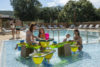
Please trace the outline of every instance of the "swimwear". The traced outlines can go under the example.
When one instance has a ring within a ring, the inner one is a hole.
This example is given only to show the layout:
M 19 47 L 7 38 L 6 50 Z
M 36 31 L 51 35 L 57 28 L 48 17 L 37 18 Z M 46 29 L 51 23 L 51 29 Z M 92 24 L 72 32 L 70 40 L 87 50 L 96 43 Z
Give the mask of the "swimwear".
M 15 24 L 13 23 L 11 23 L 10 26 L 11 29 L 14 29 L 15 28 Z
M 16 26 L 16 30 L 21 30 L 21 26 Z

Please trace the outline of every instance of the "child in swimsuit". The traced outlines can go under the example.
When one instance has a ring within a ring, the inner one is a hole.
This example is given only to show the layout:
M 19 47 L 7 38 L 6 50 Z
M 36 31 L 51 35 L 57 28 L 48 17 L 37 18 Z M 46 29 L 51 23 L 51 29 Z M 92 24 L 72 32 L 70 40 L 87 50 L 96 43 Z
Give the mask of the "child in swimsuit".
M 39 29 L 39 33 L 38 37 L 44 39 L 45 39 L 45 32 L 43 28 L 41 28 Z M 44 48 L 41 47 L 40 50 L 42 51 Z M 40 42 L 39 44 L 41 45 Z
M 65 42 L 69 39 L 67 38 L 70 38 L 70 34 L 67 34 L 65 39 L 62 41 Z

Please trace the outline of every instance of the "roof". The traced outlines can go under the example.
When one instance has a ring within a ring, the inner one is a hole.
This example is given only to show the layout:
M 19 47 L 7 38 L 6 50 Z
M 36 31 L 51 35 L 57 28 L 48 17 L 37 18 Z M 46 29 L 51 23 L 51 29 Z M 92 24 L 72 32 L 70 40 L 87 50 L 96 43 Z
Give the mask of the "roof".
M 4 15 L 0 14 L 0 18 L 3 19 L 14 19 L 8 15 Z

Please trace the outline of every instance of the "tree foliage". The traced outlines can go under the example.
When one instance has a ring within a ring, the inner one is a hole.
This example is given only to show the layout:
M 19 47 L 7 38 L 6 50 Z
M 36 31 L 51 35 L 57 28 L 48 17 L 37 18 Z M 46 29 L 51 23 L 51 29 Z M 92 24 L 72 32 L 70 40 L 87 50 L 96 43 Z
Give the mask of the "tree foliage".
M 37 0 L 10 0 L 11 2 L 12 7 L 13 6 L 15 16 L 21 19 L 22 20 L 33 20 L 37 19 L 39 13 L 39 9 L 41 5 L 41 3 Z
M 62 7 L 58 6 L 56 7 L 44 7 L 41 12 L 39 16 L 40 18 L 41 19 L 45 21 L 46 22 L 53 22 L 53 21 L 58 19 L 59 12 L 61 11 Z
M 94 21 L 98 19 L 96 19 L 97 15 L 96 14 L 95 9 L 91 2 L 87 0 L 83 0 L 75 1 L 70 0 L 64 7 L 64 8 L 59 14 L 59 21 L 70 22 L 68 21 L 75 22 L 79 22 L 90 21 Z
M 21 20 L 25 20 L 30 21 L 28 20 L 33 20 L 40 19 L 45 21 L 43 22 L 55 22 L 53 21 L 58 20 L 60 22 L 83 22 L 92 21 L 96 21 L 100 20 L 100 8 L 98 9 L 95 8 L 89 0 L 79 0 L 77 1 L 69 0 L 68 3 L 66 3 L 64 7 L 59 6 L 53 7 L 40 7 L 42 6 L 40 2 L 37 0 L 10 0 L 12 5 L 14 9 L 14 13 L 16 17 L 20 18 Z
M 98 8 L 97 10 L 96 8 L 96 12 L 97 18 L 96 16 L 97 20 L 100 20 L 100 8 Z

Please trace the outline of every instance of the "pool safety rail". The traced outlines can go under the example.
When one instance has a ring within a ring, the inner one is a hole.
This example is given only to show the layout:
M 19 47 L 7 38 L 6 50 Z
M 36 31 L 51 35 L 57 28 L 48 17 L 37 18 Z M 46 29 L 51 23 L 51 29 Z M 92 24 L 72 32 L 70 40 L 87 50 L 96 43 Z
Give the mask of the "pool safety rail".
M 86 29 L 82 30 L 78 30 L 80 31 L 81 38 L 82 36 L 83 44 L 96 43 L 100 42 L 100 29 L 96 29 L 92 31 L 92 29 L 90 32 L 90 29 Z M 64 29 L 56 29 L 57 32 L 56 33 L 54 29 L 50 29 L 51 32 L 48 31 L 48 33 L 52 33 L 53 35 L 52 34 L 52 39 L 53 37 L 55 41 L 55 37 L 54 37 L 55 35 L 54 34 L 57 33 L 58 34 L 57 39 L 58 43 L 62 42 L 61 41 L 61 33 L 65 31 L 67 31 L 65 35 L 63 36 L 66 36 L 66 34 L 70 34 L 70 31 L 72 31 L 73 35 L 72 33 L 72 37 L 74 37 L 74 31 L 71 29 L 66 29 L 68 30 Z M 63 30 L 63 31 L 62 32 L 62 30 Z M 96 30 L 96 31 L 95 32 L 95 30 Z M 84 40 L 85 40 L 85 41 L 84 42 Z
M 86 44 L 91 43 L 96 43 L 100 42 L 100 29 L 94 29 L 98 31 L 94 32 L 95 31 L 91 32 L 87 31 L 90 29 L 86 29 L 85 31 L 86 33 L 85 32 L 86 40 Z M 96 40 L 96 41 L 91 42 L 93 41 L 88 37 L 90 36 L 93 37 L 92 36 L 97 38 L 93 38 L 91 39 Z

